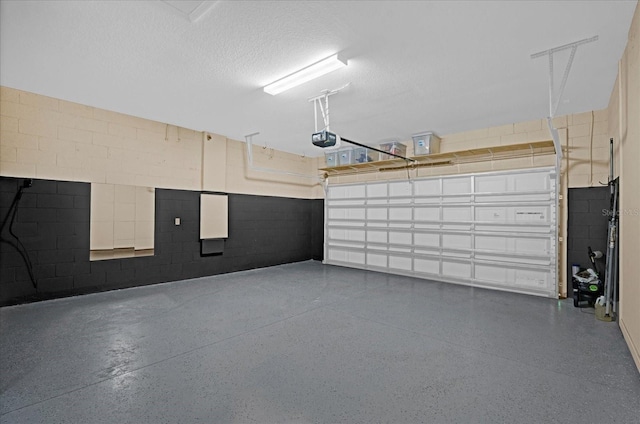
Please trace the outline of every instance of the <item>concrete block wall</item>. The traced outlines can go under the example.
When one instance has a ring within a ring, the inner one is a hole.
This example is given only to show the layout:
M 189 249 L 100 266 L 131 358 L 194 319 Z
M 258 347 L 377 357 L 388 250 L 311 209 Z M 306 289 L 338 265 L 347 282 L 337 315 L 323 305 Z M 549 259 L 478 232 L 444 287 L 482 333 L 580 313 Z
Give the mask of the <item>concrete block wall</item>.
M 255 166 L 308 175 L 303 177 L 248 170 L 245 143 L 213 135 L 0 86 L 0 178 L 8 187 L 0 205 L 4 211 L 22 178 L 35 178 L 32 194 L 44 187 L 55 187 L 44 193 L 31 211 L 28 201 L 22 204 L 17 223 L 21 236 L 32 237 L 25 245 L 34 258 L 36 279 L 45 281 L 36 292 L 25 279 L 25 266 L 4 242 L 1 260 L 0 303 L 13 302 L 161 282 L 322 257 L 323 229 L 323 190 L 317 178 L 317 160 L 268 149 L 257 148 L 254 152 Z M 199 196 L 202 191 L 230 193 L 230 235 L 227 252 L 220 257 L 199 258 Z M 89 262 L 91 220 L 90 183 L 114 186 L 113 215 L 99 231 L 105 238 L 100 248 L 118 247 L 155 248 L 156 256 Z M 137 197 L 141 190 L 155 189 L 156 200 L 150 203 L 156 218 L 137 207 L 138 202 L 116 200 L 116 186 Z M 77 210 L 73 199 L 55 190 L 69 190 L 67 184 L 82 186 L 87 200 Z M 183 217 L 182 225 L 174 227 L 174 217 Z M 67 249 L 71 234 L 77 244 Z
M 250 171 L 247 165 L 245 143 L 214 134 L 210 134 L 57 99 L 6 87 L 0 87 L 0 175 L 46 179 L 194 190 L 205 190 L 288 197 L 321 198 L 324 193 L 316 177 L 318 173 L 315 158 L 307 158 L 271 149 L 254 148 L 256 165 L 310 175 L 302 178 L 279 174 Z
M 602 110 L 582 113 L 567 116 L 568 149 L 566 156 L 568 183 L 569 187 L 594 187 L 601 186 L 600 182 L 608 183 L 608 179 L 610 159 L 609 148 L 609 140 L 612 136 L 608 129 L 608 110 Z
M 560 134 L 565 151 L 565 159 L 562 164 L 564 173 L 568 176 L 566 183 L 568 187 L 583 187 L 600 186 L 599 181 L 607 181 L 609 158 L 608 110 L 601 110 L 557 117 L 553 121 Z M 510 124 L 445 135 L 441 137 L 440 149 L 442 153 L 513 144 L 552 140 L 545 118 L 530 121 Z M 528 157 L 425 168 L 412 172 L 411 177 L 469 173 L 548 166 L 555 166 L 555 159 L 551 154 L 546 156 Z M 401 179 L 407 179 L 407 171 L 389 172 L 331 177 L 330 183 L 350 183 L 362 181 Z M 407 145 L 407 155 L 413 155 L 413 140 L 406 140 L 401 142 Z M 321 167 L 326 165 L 322 159 Z
M 599 250 L 606 255 L 608 226 L 608 217 L 606 212 L 610 206 L 610 192 L 608 187 L 587 187 L 585 188 L 571 188 L 568 193 L 568 208 L 569 212 L 568 221 L 567 256 L 568 269 L 567 267 L 568 296 L 570 297 L 572 292 L 571 265 L 577 264 L 584 268 L 592 268 L 587 252 L 589 246 L 595 251 Z M 596 260 L 596 265 L 604 282 L 605 270 L 605 259 Z
M 620 235 L 619 239 L 620 253 L 620 304 L 618 322 L 639 370 L 640 370 L 640 277 L 640 262 L 638 255 L 640 248 L 640 165 L 640 9 L 637 5 L 629 32 L 628 42 L 623 55 L 619 62 L 618 76 L 613 88 L 609 104 L 609 130 L 614 140 L 617 159 L 615 163 L 615 172 L 620 178 Z
M 25 261 L 12 245 L 18 244 L 6 227 L 2 230 L 0 248 L 0 305 L 5 300 L 17 298 L 28 299 L 35 295 L 46 297 L 81 287 L 91 280 L 91 269 L 89 261 L 89 231 L 90 185 L 85 183 L 52 181 L 48 180 L 33 180 L 33 186 L 23 191 L 23 196 L 19 202 L 13 231 L 20 239 L 28 254 L 38 286 L 37 292 L 32 286 Z M 5 217 L 23 179 L 0 177 L 0 216 Z
M 201 167 L 201 134 L 195 131 L 148 120 L 56 99 L 6 87 L 0 87 L 0 112 L 2 125 L 0 137 L 2 156 L 0 160 L 0 174 L 6 176 L 29 177 L 45 179 L 195 189 L 200 189 Z
M 156 189 L 154 237 L 155 241 L 155 256 L 95 261 L 89 261 L 90 211 L 91 184 L 87 183 L 33 179 L 33 187 L 24 190 L 13 229 L 28 251 L 38 286 L 37 290 L 32 287 L 25 262 L 12 245 L 3 241 L 0 245 L 0 306 L 35 300 L 172 281 L 313 259 L 322 260 L 323 226 L 323 199 L 303 199 L 235 194 L 229 194 L 229 235 L 222 255 L 201 257 L 199 230 L 200 192 L 188 190 Z M 0 214 L 5 217 L 23 178 L 0 177 Z M 2 239 L 14 244 L 15 240 L 6 227 L 2 232 Z M 174 222 L 175 217 L 181 217 L 181 224 L 177 227 Z
M 227 167 L 225 192 L 252 194 L 267 194 L 276 196 L 306 198 L 322 198 L 324 194 L 319 177 L 320 173 L 315 159 L 276 150 L 256 144 L 253 147 L 253 168 L 249 167 L 246 150 L 246 143 L 227 139 L 226 150 L 226 163 Z M 282 171 L 283 174 L 260 170 L 259 168 Z M 285 174 L 284 172 L 307 175 L 308 178 Z

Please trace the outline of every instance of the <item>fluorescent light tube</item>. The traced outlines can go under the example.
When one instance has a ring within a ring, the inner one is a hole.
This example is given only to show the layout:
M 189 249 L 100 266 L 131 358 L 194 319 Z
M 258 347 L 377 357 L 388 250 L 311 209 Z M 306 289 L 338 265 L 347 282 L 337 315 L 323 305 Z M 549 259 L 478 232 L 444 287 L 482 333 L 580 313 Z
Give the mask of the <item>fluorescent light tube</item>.
M 343 67 L 347 65 L 347 60 L 335 54 L 300 70 L 268 85 L 264 87 L 264 91 L 269 94 L 275 95 L 314 79 L 333 71 Z

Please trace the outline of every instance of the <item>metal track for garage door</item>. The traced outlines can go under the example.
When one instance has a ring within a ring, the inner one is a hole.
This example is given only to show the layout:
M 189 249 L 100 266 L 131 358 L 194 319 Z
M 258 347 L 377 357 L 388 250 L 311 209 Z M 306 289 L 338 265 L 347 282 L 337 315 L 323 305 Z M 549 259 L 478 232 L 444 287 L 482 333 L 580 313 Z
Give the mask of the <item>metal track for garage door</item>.
M 325 263 L 412 276 L 429 279 L 557 298 L 557 177 L 555 168 L 537 168 L 516 171 L 435 177 L 401 181 L 373 182 L 328 186 L 325 204 Z

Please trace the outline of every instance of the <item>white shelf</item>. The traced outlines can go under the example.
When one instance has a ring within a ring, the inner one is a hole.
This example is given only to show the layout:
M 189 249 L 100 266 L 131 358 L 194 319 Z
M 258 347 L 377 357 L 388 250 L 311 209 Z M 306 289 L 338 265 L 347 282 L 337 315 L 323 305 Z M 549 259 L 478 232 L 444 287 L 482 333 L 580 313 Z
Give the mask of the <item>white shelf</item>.
M 437 153 L 424 156 L 410 157 L 411 161 L 406 161 L 402 159 L 395 159 L 347 165 L 325 168 L 319 168 L 329 176 L 345 175 L 349 174 L 401 170 L 425 167 L 453 165 L 467 163 L 549 155 L 555 155 L 555 148 L 552 140 L 544 141 L 497 146 L 442 153 Z

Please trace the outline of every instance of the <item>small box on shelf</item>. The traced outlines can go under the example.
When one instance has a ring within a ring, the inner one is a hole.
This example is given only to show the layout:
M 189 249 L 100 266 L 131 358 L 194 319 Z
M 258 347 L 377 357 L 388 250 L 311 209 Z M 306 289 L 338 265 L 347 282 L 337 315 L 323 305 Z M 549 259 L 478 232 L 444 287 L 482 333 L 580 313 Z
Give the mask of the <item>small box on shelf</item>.
M 365 163 L 374 161 L 373 157 L 372 156 L 375 152 L 368 149 L 364 147 L 358 147 L 353 149 L 353 163 Z
M 347 148 L 343 148 L 339 150 L 338 149 L 337 155 L 338 153 L 338 165 L 341 166 L 345 165 L 349 165 L 353 163 L 353 148 L 349 147 Z
M 386 152 L 388 152 L 394 155 L 406 156 L 406 152 L 407 146 L 399 142 L 393 141 L 394 142 L 383 143 L 380 145 L 380 149 Z M 380 153 L 380 160 L 396 159 L 396 157 L 389 154 Z
M 439 153 L 440 143 L 440 138 L 432 132 L 423 132 L 425 133 L 416 134 L 412 136 L 414 145 L 414 155 L 417 156 L 428 155 L 434 153 Z
M 331 168 L 329 167 L 334 167 L 338 166 L 338 152 L 334 151 L 332 152 L 326 152 L 325 155 L 326 167 Z

